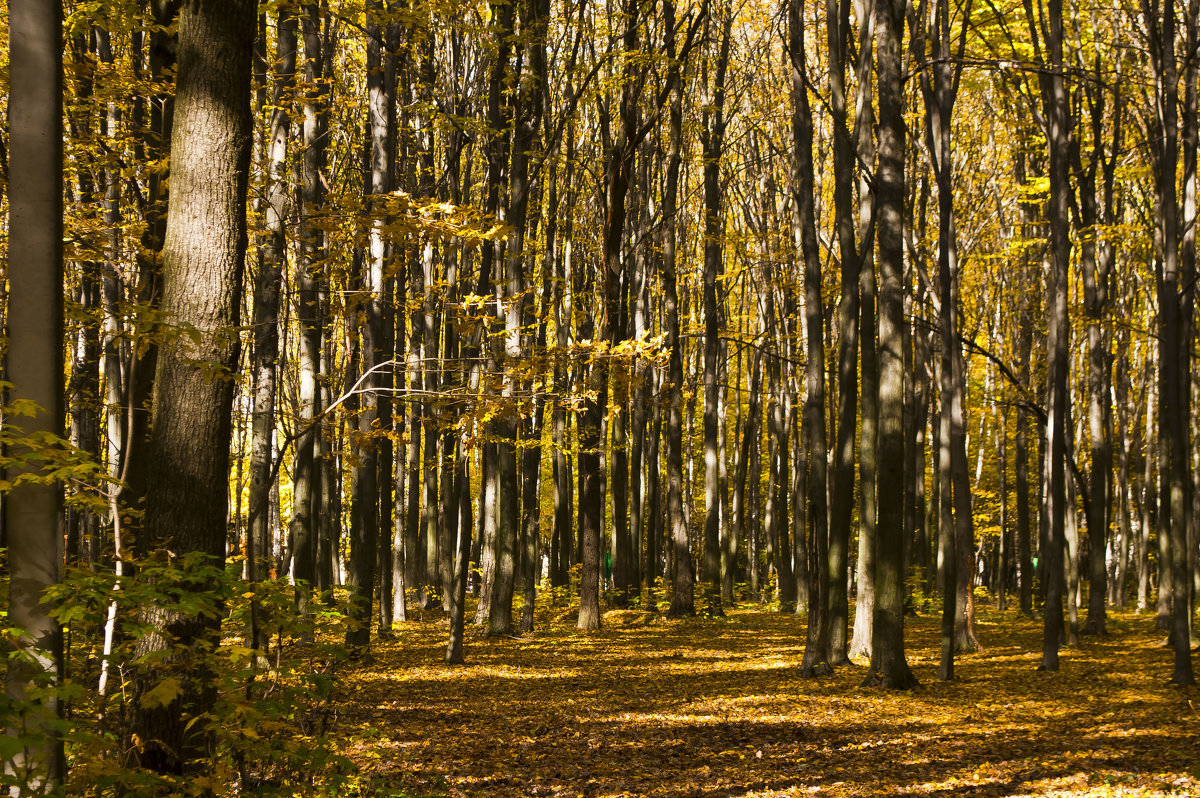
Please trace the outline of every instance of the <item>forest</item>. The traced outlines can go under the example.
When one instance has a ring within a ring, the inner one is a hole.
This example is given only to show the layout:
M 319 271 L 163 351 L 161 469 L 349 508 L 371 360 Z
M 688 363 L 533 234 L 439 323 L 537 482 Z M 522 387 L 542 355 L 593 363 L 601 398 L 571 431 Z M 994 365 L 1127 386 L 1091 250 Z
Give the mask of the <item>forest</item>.
M 806 700 L 864 695 L 910 714 L 949 700 L 964 714 L 1043 677 L 1065 696 L 1118 671 L 1159 709 L 1129 724 L 1161 729 L 1167 790 L 1104 794 L 1187 794 L 1196 782 L 1195 605 L 1200 579 L 1200 375 L 1194 368 L 1200 137 L 1200 0 L 52 0 L 0 1 L 5 120 L 0 146 L 3 351 L 0 409 L 0 649 L 7 663 L 1 784 L 14 795 L 541 794 L 524 782 L 410 780 L 394 790 L 347 774 L 389 771 L 387 739 L 338 737 L 367 709 L 434 693 L 556 702 L 551 682 L 504 687 L 517 673 L 556 664 L 604 680 L 625 669 L 666 685 L 684 663 L 786 660 L 788 690 Z M 826 784 L 827 794 L 1060 794 L 1013 771 L 977 788 Z M 758 774 L 702 791 L 691 778 L 658 784 L 661 794 L 798 795 Z M 650 794 L 650 783 L 578 781 L 555 771 L 571 794 Z M 959 673 L 993 668 L 994 694 Z

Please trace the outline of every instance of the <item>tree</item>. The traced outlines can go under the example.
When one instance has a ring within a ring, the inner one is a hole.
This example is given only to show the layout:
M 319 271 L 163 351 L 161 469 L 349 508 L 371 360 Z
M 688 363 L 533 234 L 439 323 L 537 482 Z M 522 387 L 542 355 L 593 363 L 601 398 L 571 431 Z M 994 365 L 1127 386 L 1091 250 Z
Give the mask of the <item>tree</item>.
M 1155 81 L 1156 120 L 1150 123 L 1153 153 L 1158 166 L 1155 190 L 1159 222 L 1156 228 L 1156 279 L 1159 308 L 1159 440 L 1163 493 L 1162 534 L 1170 543 L 1162 577 L 1164 585 L 1170 584 L 1171 607 L 1170 636 L 1174 654 L 1173 684 L 1193 684 L 1195 679 L 1191 656 L 1191 578 L 1188 567 L 1189 552 L 1190 474 L 1188 408 L 1191 391 L 1190 342 L 1193 333 L 1189 316 L 1191 288 L 1184 288 L 1194 282 L 1194 274 L 1187 274 L 1189 257 L 1180 258 L 1182 240 L 1177 178 L 1180 149 L 1178 71 L 1176 56 L 1176 13 L 1174 0 L 1165 0 L 1161 7 L 1152 0 L 1144 0 L 1142 5 Z M 1191 52 L 1195 58 L 1195 21 L 1193 8 Z M 1196 104 L 1194 83 L 1190 100 L 1193 112 Z M 1193 194 L 1193 214 L 1195 185 L 1184 187 Z M 1195 179 L 1194 162 L 1191 178 Z
M 280 287 L 286 254 L 286 222 L 290 212 L 289 191 L 285 181 L 287 152 L 291 135 L 287 93 L 291 90 L 295 75 L 298 23 L 290 7 L 279 12 L 275 84 L 268 144 L 265 191 L 267 239 L 260 248 L 259 273 L 254 287 L 253 312 L 254 335 L 253 394 L 254 405 L 252 427 L 247 543 L 247 577 L 250 582 L 260 582 L 270 570 L 269 541 L 269 497 L 273 476 L 276 389 L 279 352 L 279 323 Z M 251 646 L 263 650 L 267 641 L 258 603 L 252 606 Z
M 12 487 L 5 501 L 5 534 L 9 551 L 9 623 L 23 634 L 26 644 L 19 656 L 7 656 L 6 696 L 20 708 L 19 723 L 9 727 L 6 733 L 23 736 L 22 747 L 3 767 L 34 791 L 50 790 L 66 777 L 63 750 L 55 723 L 61 709 L 55 691 L 61 681 L 62 633 L 42 599 L 47 589 L 61 580 L 62 486 L 39 474 L 53 439 L 63 435 L 63 270 L 62 3 L 17 0 L 9 4 L 10 94 L 9 100 L 10 162 L 7 187 L 10 207 L 7 276 L 9 282 L 7 376 L 12 383 L 10 402 L 28 418 L 17 421 L 21 432 L 6 454 L 13 459 L 3 478 Z
M 855 238 L 853 197 L 855 165 L 854 142 L 848 125 L 846 74 L 850 37 L 849 4 L 829 1 L 826 5 L 826 21 L 829 43 L 830 109 L 833 143 L 834 197 L 834 228 L 837 239 L 841 276 L 841 296 L 837 310 L 838 352 L 835 438 L 830 490 L 829 537 L 829 621 L 830 625 L 828 659 L 830 666 L 848 665 L 847 642 L 848 604 L 847 570 L 855 484 L 854 475 L 858 401 L 859 284 L 862 261 Z
M 849 649 L 849 657 L 872 656 L 875 591 L 875 553 L 878 506 L 877 502 L 879 425 L 879 368 L 876 269 L 874 246 L 877 189 L 866 174 L 870 169 L 860 169 L 858 234 L 861 258 L 858 270 L 860 386 L 859 522 L 857 576 L 857 592 L 853 633 Z M 873 166 L 876 152 L 874 139 L 876 87 L 871 82 L 876 24 L 875 0 L 855 0 L 855 14 L 858 20 L 858 94 L 854 126 L 858 161 Z
M 719 391 L 718 380 L 721 324 L 724 313 L 718 301 L 717 283 L 724 271 L 722 256 L 722 194 L 720 182 L 721 159 L 727 125 L 725 112 L 726 78 L 729 61 L 732 9 L 724 6 L 719 13 L 720 36 L 710 103 L 706 107 L 701 135 L 704 154 L 704 172 L 703 176 L 705 203 L 703 292 L 705 329 L 704 348 L 704 450 L 705 476 L 705 526 L 703 567 L 705 586 L 705 613 L 723 616 L 720 565 L 721 554 L 719 472 Z
M 327 99 L 319 81 L 324 73 L 324 56 L 320 32 L 321 16 L 315 4 L 305 3 L 301 23 L 304 48 L 304 81 L 302 137 L 303 156 L 300 168 L 299 212 L 297 236 L 300 243 L 294 281 L 298 289 L 297 320 L 300 330 L 297 362 L 298 396 L 297 438 L 293 471 L 293 513 L 289 527 L 293 556 L 292 572 L 298 583 L 297 608 L 303 618 L 310 610 L 311 589 L 316 580 L 316 551 L 319 537 L 320 501 L 320 479 L 316 457 L 319 441 L 320 391 L 318 377 L 320 371 L 322 334 L 318 290 L 321 262 L 324 258 L 324 233 L 316 222 L 324 201 L 324 176 L 328 130 Z
M 178 44 L 179 62 L 172 144 L 172 186 L 163 251 L 162 345 L 158 356 L 144 527 L 145 547 L 161 559 L 197 552 L 219 566 L 225 555 L 233 377 L 238 352 L 236 329 L 246 247 L 246 200 L 251 137 L 250 86 L 255 4 L 244 0 L 188 1 L 181 7 Z M 134 732 L 142 743 L 135 753 L 140 766 L 158 773 L 177 774 L 193 769 L 206 748 L 205 714 L 215 688 L 198 661 L 180 662 L 180 694 L 163 704 L 135 700 Z M 135 676 L 135 696 L 145 696 L 161 679 L 160 665 L 193 647 L 216 646 L 217 618 L 144 606 L 141 613 L 160 630 L 142 640 L 139 653 L 163 655 Z M 193 585 L 197 592 L 212 588 L 202 578 Z
M 674 571 L 672 577 L 674 590 L 669 613 L 674 616 L 694 615 L 694 575 L 683 506 L 683 433 L 682 428 L 683 392 L 683 364 L 679 314 L 677 246 L 678 223 L 676 218 L 682 155 L 683 119 L 681 54 L 676 45 L 676 23 L 674 2 L 664 0 L 663 12 L 668 64 L 667 90 L 669 94 L 669 136 L 666 181 L 663 193 L 663 232 L 661 274 L 664 291 L 663 305 L 665 334 L 669 360 L 665 389 L 667 394 L 665 436 L 667 444 L 667 525 Z
M 803 263 L 805 294 L 805 323 L 808 353 L 805 376 L 806 393 L 803 426 L 808 449 L 808 462 L 795 468 L 805 468 L 805 496 L 809 562 L 808 633 L 802 667 L 804 675 L 824 675 L 832 671 L 828 659 L 831 617 L 829 603 L 830 585 L 826 457 L 824 312 L 821 294 L 822 284 L 815 216 L 815 178 L 812 160 L 813 125 L 806 82 L 807 64 L 800 2 L 793 0 L 788 5 L 789 55 L 791 81 L 793 154 L 792 159 L 792 194 L 795 205 L 794 239 Z
M 1045 510 L 1048 523 L 1046 547 L 1042 554 L 1046 577 L 1042 670 L 1058 670 L 1058 652 L 1063 626 L 1063 550 L 1065 542 L 1068 399 L 1069 340 L 1070 332 L 1068 311 L 1070 240 L 1068 165 L 1067 161 L 1070 135 L 1068 99 L 1064 77 L 1062 8 L 1060 0 L 1050 0 L 1045 17 L 1048 21 L 1042 29 L 1050 59 L 1047 70 L 1039 76 L 1049 152 L 1050 195 L 1047 207 L 1047 219 L 1050 230 L 1049 258 L 1050 272 L 1047 288 L 1047 344 L 1048 354 L 1046 396 L 1046 457 L 1049 476 Z M 1031 17 L 1029 24 L 1036 45 L 1037 37 Z
M 953 204 L 952 116 L 960 82 L 970 2 L 965 6 L 953 64 L 951 58 L 951 13 L 947 0 L 936 0 L 928 31 L 934 64 L 921 76 L 926 108 L 926 138 L 938 189 L 938 249 L 939 315 L 941 338 L 940 391 L 941 399 L 939 468 L 939 545 L 945 570 L 944 615 L 943 647 L 939 677 L 953 679 L 953 651 L 971 650 L 976 647 L 970 592 L 973 586 L 975 545 L 970 491 L 968 484 L 964 410 L 966 377 L 959 334 L 958 245 Z
M 878 304 L 880 368 L 878 515 L 876 535 L 872 660 L 867 682 L 895 689 L 909 689 L 917 684 L 905 659 L 903 634 L 904 570 L 903 544 L 904 490 L 903 388 L 904 384 L 902 271 L 903 267 L 903 215 L 905 139 L 903 112 L 903 78 L 900 39 L 904 21 L 904 4 L 895 0 L 877 0 L 876 8 L 879 115 L 879 162 L 877 174 L 878 238 L 880 277 Z

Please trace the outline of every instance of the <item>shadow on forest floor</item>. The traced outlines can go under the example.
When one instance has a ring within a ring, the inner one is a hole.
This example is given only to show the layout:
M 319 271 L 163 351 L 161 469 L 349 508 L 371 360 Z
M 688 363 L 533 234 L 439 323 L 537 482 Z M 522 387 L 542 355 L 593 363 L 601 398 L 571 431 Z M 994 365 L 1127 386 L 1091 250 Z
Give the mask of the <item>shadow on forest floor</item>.
M 903 694 L 859 687 L 866 668 L 850 665 L 823 679 L 802 679 L 798 668 L 805 634 L 804 619 L 754 608 L 736 608 L 726 619 L 669 621 L 633 611 L 611 611 L 601 632 L 579 633 L 559 608 L 538 609 L 542 627 L 530 638 L 487 639 L 472 629 L 462 667 L 440 663 L 448 622 L 441 617 L 399 624 L 395 640 L 374 644 L 375 662 L 352 673 L 342 706 L 343 728 L 362 740 L 352 754 L 361 764 L 369 794 L 384 796 L 793 796 L 1021 796 L 1200 795 L 1200 693 L 1166 685 L 1172 663 L 1151 618 L 1113 614 L 1109 634 L 1063 650 L 1060 673 L 1039 673 L 1041 625 L 1009 612 L 979 610 L 979 634 L 985 650 L 959 657 L 956 682 L 936 681 L 939 621 L 933 613 L 907 620 L 908 659 L 922 687 Z

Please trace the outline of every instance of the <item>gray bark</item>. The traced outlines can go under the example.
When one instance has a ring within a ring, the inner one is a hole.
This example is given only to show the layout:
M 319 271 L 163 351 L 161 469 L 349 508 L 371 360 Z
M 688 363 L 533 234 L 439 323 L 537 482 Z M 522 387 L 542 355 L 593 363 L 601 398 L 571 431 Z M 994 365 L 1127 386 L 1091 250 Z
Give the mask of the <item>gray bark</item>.
M 255 4 L 241 0 L 184 3 L 179 22 L 179 63 L 172 142 L 171 200 L 163 248 L 162 322 L 170 332 L 158 352 L 152 435 L 150 439 L 143 538 L 149 551 L 205 554 L 210 564 L 220 567 L 225 555 L 233 386 L 231 376 L 237 362 L 237 323 L 246 245 L 246 199 L 251 137 L 250 83 Z M 203 717 L 210 707 L 216 688 L 197 661 L 181 661 L 171 673 L 181 679 L 182 695 L 164 706 L 146 707 L 137 699 L 158 682 L 158 667 L 145 667 L 135 676 L 132 730 L 143 742 L 136 755 L 140 766 L 161 774 L 182 774 L 204 760 L 208 733 Z M 138 653 L 185 651 L 204 642 L 217 644 L 219 616 L 197 616 L 145 606 L 141 614 L 160 631 L 141 639 Z M 207 593 L 213 586 L 198 578 L 194 590 Z
M 260 248 L 259 272 L 254 286 L 253 309 L 254 352 L 252 366 L 252 398 L 250 476 L 246 546 L 247 582 L 261 582 L 271 571 L 269 499 L 273 472 L 277 367 L 279 356 L 279 311 L 281 282 L 286 256 L 286 224 L 291 211 L 286 174 L 286 163 L 291 132 L 288 96 L 294 83 L 297 56 L 298 22 L 290 7 L 279 10 L 275 82 L 267 147 L 265 224 L 266 236 Z M 251 606 L 251 630 L 249 646 L 264 650 L 268 642 L 261 605 L 254 601 Z
M 6 379 L 13 383 L 8 401 L 28 401 L 40 408 L 33 417 L 16 419 L 25 436 L 40 433 L 64 435 L 63 275 L 62 4 L 37 0 L 15 0 L 9 4 L 9 45 L 11 85 L 8 114 L 11 154 L 7 191 L 9 202 L 9 261 L 22 267 L 8 270 Z M 16 486 L 5 498 L 5 533 L 8 550 L 9 603 L 6 624 L 26 634 L 28 657 L 7 656 L 6 696 L 15 702 L 27 743 L 4 766 L 32 792 L 53 789 L 66 779 L 62 744 L 53 728 L 61 711 L 56 698 L 45 701 L 30 700 L 30 690 L 46 679 L 55 687 L 61 678 L 62 633 L 41 599 L 47 589 L 61 580 L 62 485 L 41 480 Z M 4 475 L 10 483 L 23 473 L 41 471 L 34 459 L 24 468 L 13 466 Z M 31 447 L 18 441 L 6 453 L 11 456 L 23 454 Z
M 909 689 L 917 683 L 906 661 L 903 636 L 904 566 L 904 482 L 903 397 L 904 386 L 903 329 L 903 220 L 905 133 L 903 114 L 903 74 L 900 42 L 904 19 L 904 4 L 898 0 L 878 0 L 876 6 L 879 121 L 879 162 L 876 174 L 878 221 L 877 231 L 880 274 L 878 302 L 880 372 L 877 513 L 872 661 L 866 682 L 894 689 Z

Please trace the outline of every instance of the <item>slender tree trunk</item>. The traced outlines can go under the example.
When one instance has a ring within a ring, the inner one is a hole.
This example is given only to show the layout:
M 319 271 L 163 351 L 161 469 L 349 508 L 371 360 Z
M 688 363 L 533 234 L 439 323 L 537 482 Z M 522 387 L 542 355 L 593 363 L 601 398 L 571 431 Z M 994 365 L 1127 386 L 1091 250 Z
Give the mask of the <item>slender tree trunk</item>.
M 1081 238 L 1081 267 L 1087 316 L 1088 365 L 1087 369 L 1088 397 L 1087 415 L 1090 435 L 1090 505 L 1085 512 L 1089 547 L 1089 599 L 1085 634 L 1105 634 L 1108 590 L 1108 572 L 1106 559 L 1112 511 L 1112 470 L 1111 367 L 1102 325 L 1106 310 L 1112 260 L 1111 245 L 1099 243 L 1093 235 Z M 1103 100 L 1093 98 L 1091 112 L 1095 140 L 1092 158 L 1087 171 L 1078 162 L 1074 171 L 1080 175 L 1080 216 L 1084 229 L 1093 229 L 1099 220 L 1096 208 L 1095 173 L 1103 156 Z M 1105 209 L 1111 214 L 1111 193 Z M 1118 117 L 1113 123 L 1119 128 L 1121 123 Z
M 1181 287 L 1191 276 L 1184 273 L 1187 268 L 1186 257 L 1181 258 L 1180 204 L 1176 177 L 1180 158 L 1176 45 L 1176 12 L 1174 0 L 1164 0 L 1161 9 L 1155 0 L 1143 0 L 1143 16 L 1149 35 L 1149 49 L 1154 69 L 1157 118 L 1151 127 L 1154 151 L 1158 161 L 1156 194 L 1158 209 L 1156 281 L 1158 289 L 1159 323 L 1159 414 L 1160 478 L 1164 489 L 1159 534 L 1167 540 L 1166 557 L 1161 561 L 1160 593 L 1170 590 L 1170 638 L 1174 652 L 1172 684 L 1193 684 L 1195 680 L 1191 654 L 1191 577 L 1188 567 L 1190 460 L 1188 450 L 1189 427 L 1190 365 L 1190 324 Z
M 129 380 L 126 399 L 132 417 L 126 437 L 128 468 L 124 467 L 127 487 L 123 494 L 129 507 L 143 506 L 147 488 L 150 420 L 160 343 L 155 335 L 141 330 L 133 356 L 137 362 L 128 370 Z M 138 270 L 137 303 L 144 308 L 157 308 L 161 300 L 161 268 L 167 213 L 167 172 L 155 167 L 147 176 L 143 209 L 144 227 L 136 256 Z M 177 98 L 163 88 L 158 93 L 136 99 L 131 126 L 144 131 L 133 149 L 139 162 L 170 162 L 173 122 Z M 177 20 L 179 4 L 170 0 L 152 0 L 150 4 L 154 23 L 152 33 L 134 38 L 140 48 L 143 41 L 148 43 L 147 74 L 138 58 L 135 68 L 136 77 L 160 87 L 176 67 L 176 53 L 180 51 Z M 146 535 L 138 535 L 133 540 L 135 553 L 145 555 Z M 148 121 L 144 110 L 149 105 Z
M 694 580 L 688 534 L 683 505 L 683 452 L 682 399 L 683 370 L 680 331 L 676 252 L 678 187 L 681 161 L 683 111 L 682 106 L 681 70 L 678 63 L 674 36 L 675 14 L 673 1 L 665 0 L 663 7 L 664 25 L 670 62 L 668 80 L 670 92 L 669 109 L 669 138 L 666 182 L 663 198 L 663 241 L 662 268 L 664 325 L 669 356 L 667 380 L 667 418 L 665 434 L 667 445 L 667 520 L 671 550 L 673 593 L 669 614 L 676 617 L 694 614 Z
M 879 372 L 874 244 L 867 232 L 873 225 L 876 187 L 864 175 L 859 182 L 859 233 L 861 260 L 859 272 L 860 354 L 859 523 L 855 616 L 849 656 L 855 658 L 872 657 L 875 592 L 875 557 L 877 510 L 877 464 L 879 409 Z M 876 0 L 855 0 L 855 15 L 859 21 L 858 86 L 855 125 L 858 160 L 871 165 L 875 157 L 873 134 L 875 123 L 873 110 L 875 89 L 871 79 L 874 65 L 873 48 L 876 31 Z
M 1150 530 L 1157 514 L 1157 495 L 1155 484 L 1154 466 L 1156 459 L 1149 451 L 1150 442 L 1156 440 L 1155 421 L 1157 417 L 1155 404 L 1158 393 L 1153 387 L 1154 359 L 1147 350 L 1142 376 L 1146 410 L 1143 448 L 1145 452 L 1142 480 L 1142 497 L 1139 529 L 1138 578 L 1138 612 L 1144 612 L 1148 608 L 1150 584 Z M 1158 604 L 1163 605 L 1164 591 L 1160 590 Z M 1164 615 L 1161 605 L 1158 613 L 1160 618 Z
M 357 434 L 353 440 L 355 460 L 351 485 L 350 564 L 347 576 L 352 624 L 347 631 L 347 645 L 356 652 L 364 652 L 369 642 L 379 534 L 379 478 L 380 448 L 377 436 L 379 423 L 383 335 L 382 305 L 387 291 L 385 269 L 391 247 L 384 231 L 387 213 L 384 197 L 392 188 L 391 108 L 392 99 L 385 64 L 382 17 L 384 10 L 381 0 L 372 0 L 367 9 L 367 67 L 369 151 L 364 191 L 372 213 L 368 235 L 368 252 L 362 275 L 358 336 L 361 394 L 358 398 Z
M 1034 574 L 1032 554 L 1033 523 L 1029 490 L 1029 445 L 1028 441 L 1029 411 L 1021 405 L 1017 411 L 1014 451 L 1014 473 L 1016 497 L 1017 532 L 1017 547 L 1019 578 L 1019 601 L 1020 613 L 1031 618 L 1034 612 Z M 1017 353 L 1017 374 L 1022 386 L 1028 392 L 1031 386 L 1030 373 L 1030 357 L 1032 346 L 1032 318 L 1028 308 L 1023 304 L 1018 314 L 1015 348 Z
M 1114 385 L 1114 405 L 1116 413 L 1116 437 L 1119 447 L 1116 484 L 1118 536 L 1116 565 L 1109 586 L 1109 601 L 1123 611 L 1126 606 L 1126 592 L 1130 562 L 1134 552 L 1131 498 L 1133 493 L 1131 460 L 1134 441 L 1132 426 L 1135 422 L 1130 416 L 1131 382 L 1130 377 L 1132 365 L 1129 356 L 1129 334 L 1124 330 L 1117 332 L 1116 353 L 1117 365 L 1116 372 L 1118 376 Z
M 710 103 L 706 107 L 701 135 L 704 162 L 703 179 L 705 200 L 703 294 L 705 327 L 704 346 L 704 449 L 705 477 L 704 610 L 708 615 L 723 616 L 720 567 L 721 550 L 720 539 L 719 453 L 719 388 L 718 379 L 720 344 L 721 309 L 718 304 L 717 283 L 724 271 L 722 256 L 722 197 L 720 170 L 726 123 L 724 112 L 726 74 L 729 58 L 732 11 L 726 7 L 718 12 L 722 30 Z
M 878 304 L 880 363 L 878 485 L 872 661 L 866 682 L 894 689 L 907 689 L 917 685 L 905 657 L 903 628 L 904 572 L 903 564 L 904 470 L 903 411 L 904 362 L 902 354 L 903 324 L 903 219 L 905 132 L 903 113 L 903 75 L 900 43 L 904 20 L 904 5 L 897 0 L 877 0 L 876 8 L 879 117 L 879 164 L 876 172 L 880 277 Z
M 765 512 L 765 522 L 768 539 L 771 543 L 777 581 L 777 595 L 780 613 L 792 613 L 796 606 L 796 582 L 793 575 L 788 507 L 789 483 L 789 433 L 787 419 L 786 398 L 784 394 L 780 350 L 783 349 L 782 336 L 778 334 L 779 323 L 776 317 L 775 291 L 772 286 L 768 291 L 767 316 L 770 325 L 768 335 L 777 350 L 768 356 L 768 410 L 769 420 L 768 443 L 769 473 L 767 484 L 768 493 Z
M 1047 42 L 1051 60 L 1048 71 L 1041 76 L 1044 113 L 1048 127 L 1050 194 L 1048 213 L 1050 232 L 1050 271 L 1047 300 L 1048 325 L 1047 406 L 1047 471 L 1049 476 L 1046 503 L 1047 530 L 1046 547 L 1042 552 L 1046 589 L 1042 669 L 1050 671 L 1058 670 L 1058 653 L 1063 627 L 1063 549 L 1066 512 L 1066 453 L 1067 395 L 1069 360 L 1068 273 L 1071 248 L 1068 212 L 1068 184 L 1069 112 L 1063 68 L 1062 15 L 1061 0 L 1049 0 Z
M 834 225 L 838 241 L 841 272 L 841 297 L 837 312 L 839 340 L 837 374 L 838 389 L 835 450 L 832 476 L 829 539 L 829 664 L 834 667 L 850 663 L 847 653 L 848 597 L 847 567 L 854 496 L 855 443 L 858 405 L 859 287 L 861 260 L 855 236 L 853 200 L 855 153 L 847 118 L 845 83 L 846 61 L 850 35 L 849 4 L 828 0 L 826 10 L 830 67 L 830 108 L 833 119 Z
M 307 88 L 303 100 L 303 155 L 300 167 L 300 212 L 298 222 L 299 256 L 295 271 L 295 282 L 298 288 L 297 321 L 299 328 L 297 437 L 293 470 L 293 512 L 290 529 L 294 576 L 297 582 L 297 609 L 303 618 L 309 614 L 311 589 L 316 582 L 316 552 L 318 533 L 320 482 L 316 452 L 319 440 L 320 387 L 318 381 L 321 363 L 321 317 L 317 282 L 321 271 L 320 263 L 324 258 L 324 234 L 316 219 L 322 211 L 324 196 L 323 174 L 328 133 L 327 100 L 319 82 L 324 72 L 321 34 L 321 17 L 316 4 L 307 3 L 301 19 L 304 47 L 304 77 Z
M 387 363 L 395 360 L 396 340 L 397 296 L 405 296 L 403 288 L 397 288 L 398 277 L 385 272 L 379 295 L 379 315 L 378 362 L 381 370 L 378 376 L 377 419 L 377 518 L 375 530 L 377 558 L 374 590 L 378 597 L 377 619 L 380 637 L 392 637 L 394 598 L 393 565 L 396 553 L 393 547 L 393 463 L 396 453 L 393 443 L 394 416 L 392 399 L 397 380 L 397 370 Z M 384 36 L 382 59 L 383 95 L 386 101 L 382 132 L 387 191 L 391 191 L 397 183 L 398 145 L 396 103 L 398 52 L 400 45 L 400 25 L 392 20 L 379 32 Z M 396 246 L 388 239 L 384 248 L 385 268 L 390 269 L 396 260 Z
M 631 427 L 630 476 L 630 523 L 632 535 L 632 557 L 629 580 L 631 588 L 644 604 L 650 599 L 648 589 L 654 577 L 645 568 L 653 562 L 644 558 L 646 549 L 653 544 L 647 534 L 653 523 L 646 514 L 650 493 L 656 487 L 648 477 L 647 445 L 648 409 L 653 405 L 649 365 L 645 359 L 637 358 L 631 368 L 632 392 L 630 414 Z M 638 177 L 639 220 L 635 237 L 643 243 L 638 249 L 629 301 L 633 338 L 641 339 L 653 331 L 649 305 L 649 292 L 652 231 L 653 218 L 648 208 L 642 207 L 651 193 L 650 172 L 652 159 L 643 154 L 640 163 Z M 722 571 L 728 581 L 725 558 L 729 550 L 723 549 Z M 732 600 L 731 587 L 726 597 Z
M 101 309 L 101 262 L 89 253 L 78 265 L 77 293 L 79 312 L 67 332 L 70 350 L 71 376 L 67 389 L 70 407 L 69 441 L 98 463 L 102 461 L 100 449 L 100 334 L 104 316 Z M 75 90 L 77 102 L 86 107 L 94 103 L 94 74 L 98 60 L 112 61 L 106 33 L 102 36 L 99 28 L 80 25 L 70 39 L 69 50 L 75 74 Z M 73 503 L 65 512 L 66 538 L 65 554 L 68 562 L 95 568 L 99 552 L 99 515 L 85 503 Z M 76 204 L 83 219 L 95 217 L 97 182 L 102 187 L 107 180 L 98 158 L 88 157 L 85 167 L 78 170 Z M 86 141 L 96 135 L 90 114 L 85 114 L 71 122 L 69 136 Z M 100 113 L 99 136 L 108 135 L 107 115 Z M 76 486 L 71 492 L 78 496 L 83 490 Z
M 259 273 L 255 283 L 253 304 L 254 354 L 252 366 L 252 387 L 253 403 L 246 563 L 248 582 L 260 582 L 271 573 L 268 501 L 273 471 L 277 366 L 279 355 L 279 311 L 281 282 L 286 256 L 286 222 L 291 215 L 289 187 L 286 182 L 288 145 L 291 137 L 290 94 L 294 83 L 297 55 L 298 21 L 292 9 L 285 6 L 279 11 L 275 81 L 267 149 L 268 162 L 266 172 L 266 239 L 260 249 Z M 252 601 L 250 647 L 264 651 L 268 642 L 261 605 Z
M 805 318 L 807 338 L 806 390 L 803 430 L 808 449 L 805 496 L 808 542 L 808 631 L 801 671 L 805 676 L 818 676 L 833 672 L 828 660 L 831 617 L 829 611 L 830 575 L 827 491 L 827 447 L 825 423 L 825 353 L 823 323 L 822 278 L 815 222 L 815 178 L 812 160 L 813 125 L 805 77 L 807 72 L 801 1 L 790 0 L 788 7 L 788 51 L 791 70 L 792 196 L 796 214 L 793 239 L 798 245 L 804 268 Z M 806 531 L 799 528 L 798 537 Z

